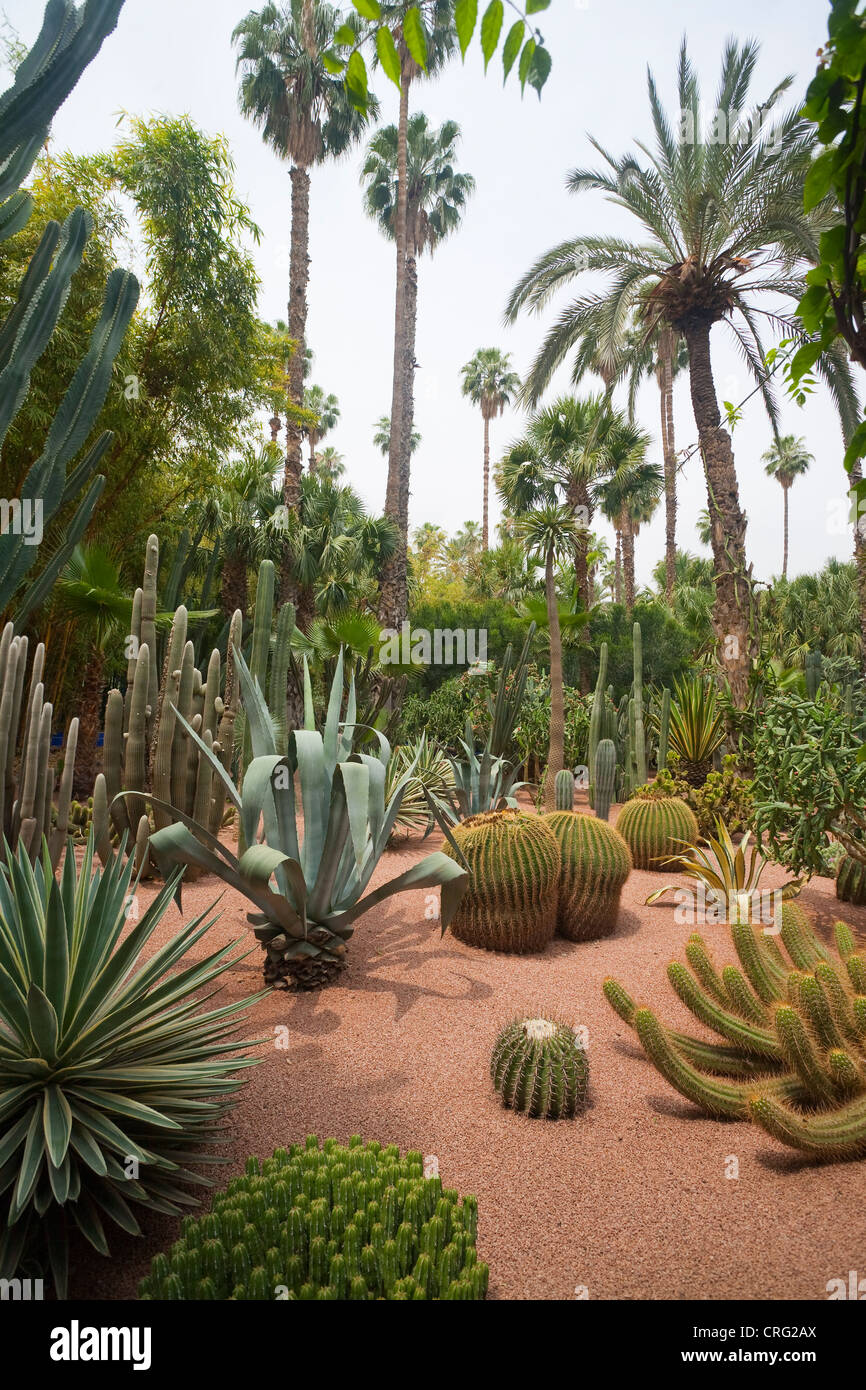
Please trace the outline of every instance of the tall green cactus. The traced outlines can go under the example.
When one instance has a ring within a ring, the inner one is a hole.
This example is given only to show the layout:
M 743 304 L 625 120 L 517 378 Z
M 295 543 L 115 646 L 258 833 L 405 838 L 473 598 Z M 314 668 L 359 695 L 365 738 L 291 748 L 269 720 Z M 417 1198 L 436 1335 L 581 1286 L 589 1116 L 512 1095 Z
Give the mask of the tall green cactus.
M 611 739 L 602 739 L 596 750 L 595 816 L 607 822 L 615 794 L 616 766 L 616 748 Z
M 639 623 L 635 622 L 633 628 L 633 681 L 632 694 L 629 706 L 629 723 L 628 756 L 626 768 L 626 790 L 629 795 L 637 786 L 643 786 L 647 780 L 647 762 L 645 720 L 643 697 L 643 672 L 642 633 Z
M 601 739 L 607 736 L 603 728 L 606 712 L 605 684 L 608 664 L 608 643 L 601 644 L 599 659 L 599 671 L 591 711 L 588 741 L 589 804 L 594 809 L 595 785 L 595 764 L 597 747 Z
M 817 651 L 809 651 L 805 658 L 805 682 L 808 697 L 811 701 L 815 701 L 823 675 L 823 661 L 821 653 Z
M 442 850 L 450 858 L 463 860 L 473 877 L 452 920 L 453 936 L 469 945 L 495 951 L 525 953 L 542 950 L 555 934 L 560 864 L 558 841 L 542 819 L 511 808 L 473 816 L 454 827 L 450 841 Z
M 657 753 L 657 772 L 666 771 L 669 748 L 669 741 L 671 706 L 671 690 L 666 686 L 663 691 L 659 723 L 659 739 Z
M 573 810 L 575 785 L 573 773 L 568 769 L 562 769 L 555 775 L 555 811 L 569 811 Z

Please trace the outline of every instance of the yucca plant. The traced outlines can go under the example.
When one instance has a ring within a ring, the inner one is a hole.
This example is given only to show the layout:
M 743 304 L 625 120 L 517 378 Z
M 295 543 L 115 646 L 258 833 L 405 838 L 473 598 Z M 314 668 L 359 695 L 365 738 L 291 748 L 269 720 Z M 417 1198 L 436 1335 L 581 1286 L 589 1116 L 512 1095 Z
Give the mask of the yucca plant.
M 716 836 L 708 837 L 706 846 L 689 845 L 682 854 L 668 861 L 665 867 L 676 870 L 703 886 L 707 903 L 722 921 L 747 922 L 752 920 L 755 899 L 767 861 L 759 844 L 753 844 L 747 861 L 751 832 L 747 832 L 736 847 L 727 827 L 721 818 L 716 819 Z M 652 905 L 668 892 L 675 891 L 679 885 L 668 884 L 650 894 L 645 905 Z M 782 899 L 789 899 L 799 892 L 801 880 L 791 880 L 782 890 Z
M 183 927 L 140 965 L 140 958 L 177 890 L 180 872 L 167 881 L 140 920 L 130 924 L 132 862 L 118 854 L 103 872 L 94 868 L 94 841 L 90 834 L 79 871 L 73 853 L 67 853 L 60 879 L 55 881 L 47 845 L 33 867 L 23 847 L 0 868 L 0 1185 L 3 1235 L 0 1239 L 0 1278 L 13 1278 L 17 1269 L 47 1255 L 57 1296 L 66 1296 L 68 1231 L 77 1227 L 96 1250 L 108 1256 L 105 1219 L 129 1233 L 140 1234 L 135 1205 L 174 1215 L 197 1203 L 187 1189 L 207 1181 L 185 1165 L 220 1161 L 212 1152 L 231 1102 L 226 1098 L 243 1084 L 236 1074 L 255 1060 L 235 1055 L 251 1044 L 235 1038 L 254 997 L 202 1012 L 200 992 L 245 956 L 233 956 L 237 941 L 195 961 L 184 961 L 217 919 L 204 913 Z
M 413 743 L 397 746 L 389 763 L 386 785 L 386 799 L 392 795 L 401 778 L 409 772 L 409 779 L 405 786 L 400 810 L 394 828 L 402 828 L 409 833 L 432 829 L 434 818 L 430 810 L 428 796 L 441 800 L 454 793 L 454 776 L 450 760 L 425 733 Z
M 679 757 L 681 773 L 692 787 L 702 786 L 712 766 L 713 756 L 725 740 L 725 727 L 715 688 L 710 680 L 698 677 L 675 682 L 675 692 L 670 711 L 669 746 Z
M 319 988 L 346 966 L 346 942 L 351 938 L 357 918 L 391 895 L 414 888 L 442 886 L 441 923 L 444 934 L 466 888 L 466 870 L 438 851 L 378 888 L 364 895 L 392 832 L 415 767 L 411 764 L 386 796 L 391 747 L 383 734 L 376 733 L 376 755 L 352 751 L 357 734 L 355 680 L 351 680 L 343 719 L 344 670 L 342 652 L 338 658 L 323 734 L 316 730 L 311 685 L 305 666 L 305 727 L 291 732 L 285 757 L 277 753 L 274 725 L 261 692 L 238 652 L 237 664 L 254 753 L 239 791 L 220 762 L 179 714 L 179 721 L 209 760 L 239 815 L 244 851 L 239 858 L 195 820 L 169 807 L 177 822 L 152 835 L 150 847 L 163 873 L 173 865 L 194 864 L 235 887 L 259 909 L 247 916 L 266 954 L 265 980 L 298 988 Z

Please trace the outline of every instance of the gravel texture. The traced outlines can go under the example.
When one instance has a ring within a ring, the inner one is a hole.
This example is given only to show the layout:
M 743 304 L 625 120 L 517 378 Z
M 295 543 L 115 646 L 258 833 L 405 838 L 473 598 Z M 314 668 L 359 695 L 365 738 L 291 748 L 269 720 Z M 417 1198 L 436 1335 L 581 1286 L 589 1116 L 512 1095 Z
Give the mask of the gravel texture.
M 665 880 L 656 873 L 633 871 L 624 888 L 616 934 L 606 940 L 575 944 L 556 938 L 541 956 L 494 955 L 460 944 L 428 918 L 439 898 L 417 891 L 395 897 L 359 920 L 342 982 L 317 994 L 271 993 L 256 1006 L 251 1036 L 262 1038 L 261 1058 L 232 1116 L 225 1177 L 240 1170 L 249 1153 L 264 1155 L 311 1132 L 345 1141 L 353 1132 L 437 1156 L 445 1185 L 476 1194 L 479 1204 L 479 1254 L 491 1265 L 491 1298 L 512 1299 L 825 1299 L 827 1280 L 866 1269 L 866 1163 L 814 1165 L 747 1124 L 710 1120 L 671 1090 L 644 1058 L 635 1037 L 606 1004 L 600 985 L 611 974 L 673 1025 L 701 1031 L 675 998 L 664 973 L 693 928 L 675 922 L 673 901 L 646 907 L 643 900 Z M 489 1078 L 490 1049 L 503 1022 L 514 1016 L 551 1011 L 589 1032 L 590 1108 L 575 1121 L 532 1120 L 501 1108 Z M 177 1221 L 156 1217 L 143 1241 L 112 1234 L 112 1261 L 76 1250 L 72 1265 L 71 1297 L 130 1298 L 154 1253 L 176 1237 Z M 866 942 L 866 911 L 836 902 L 833 882 L 816 878 L 801 894 L 824 934 L 842 916 Z M 239 894 L 224 892 L 221 918 L 199 950 L 245 935 L 245 907 Z M 406 841 L 383 858 L 373 884 L 390 878 L 437 846 L 435 837 Z M 261 987 L 261 953 L 257 949 L 226 976 L 223 998 L 243 997 Z M 206 877 L 184 889 L 184 916 L 191 917 L 217 898 L 223 886 Z M 719 960 L 729 959 L 723 927 L 701 928 Z M 172 907 L 158 932 L 157 946 L 179 925 Z M 770 867 L 763 886 L 780 885 L 785 874 Z M 739 1178 L 725 1177 L 732 1157 L 738 1160 Z M 140 894 L 143 909 L 155 890 L 146 884 Z

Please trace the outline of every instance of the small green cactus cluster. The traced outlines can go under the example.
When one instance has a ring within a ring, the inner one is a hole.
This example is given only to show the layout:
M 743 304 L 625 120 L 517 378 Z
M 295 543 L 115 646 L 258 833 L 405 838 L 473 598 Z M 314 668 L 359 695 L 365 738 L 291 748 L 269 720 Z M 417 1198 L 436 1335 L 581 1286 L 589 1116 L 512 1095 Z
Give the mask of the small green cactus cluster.
M 866 865 L 846 853 L 840 859 L 836 876 L 836 895 L 839 900 L 860 906 L 866 904 Z
M 611 935 L 615 929 L 622 889 L 632 867 L 632 858 L 628 845 L 616 829 L 596 817 L 570 812 L 550 814 L 542 818 L 557 839 L 561 857 L 557 925 L 558 934 L 572 941 L 592 940 Z
M 185 1218 L 181 1237 L 167 1254 L 157 1255 L 138 1291 L 142 1299 L 267 1301 L 484 1300 L 490 1272 L 476 1254 L 477 1201 L 442 1187 L 440 1177 L 425 1178 L 422 1154 L 411 1151 L 401 1158 L 399 1149 L 352 1136 L 347 1147 L 311 1135 L 304 1144 L 276 1150 L 269 1160 L 249 1159 L 245 1175 L 234 1178 L 214 1200 L 211 1213 L 201 1219 Z
M 625 804 L 616 826 L 630 848 L 635 869 L 661 869 L 673 857 L 681 853 L 685 845 L 694 843 L 698 837 L 698 825 L 694 812 L 678 797 L 660 797 L 651 799 L 634 799 Z
M 556 774 L 555 781 L 555 808 L 557 812 L 573 810 L 575 785 L 573 773 L 567 769 L 563 769 Z
M 77 840 L 82 842 L 87 840 L 92 822 L 93 804 L 93 797 L 89 797 L 86 802 L 70 801 L 68 820 L 69 833 Z
M 495 951 L 523 953 L 543 950 L 556 932 L 560 854 L 557 840 L 542 818 L 510 808 L 471 817 L 452 829 L 451 833 L 472 878 L 450 926 L 455 937 L 469 945 Z M 443 846 L 444 854 L 460 861 L 450 843 Z
M 672 961 L 667 975 L 681 1003 L 722 1039 L 719 1045 L 666 1029 L 648 1007 L 637 1007 L 624 988 L 611 978 L 604 982 L 604 994 L 618 1015 L 636 1031 L 648 1057 L 674 1089 L 713 1116 L 751 1119 L 780 1142 L 815 1157 L 838 1159 L 866 1156 L 866 955 L 858 951 L 851 929 L 841 921 L 835 925 L 836 957 L 817 937 L 802 906 L 790 901 L 783 903 L 780 939 L 751 922 L 732 923 L 731 932 L 739 964 L 717 969 L 700 935 L 692 934 L 685 949 L 689 967 Z
M 588 1060 L 586 1051 L 574 1030 L 556 1018 L 542 1016 L 515 1020 L 506 1025 L 498 1036 L 491 1059 L 491 1074 L 495 1088 L 504 1106 L 534 1117 L 553 1119 L 572 1118 L 585 1107 L 588 1083 Z
M 40 642 L 35 651 L 25 700 L 29 642 L 27 636 L 15 636 L 13 623 L 8 622 L 0 637 L 0 833 L 0 857 L 5 863 L 7 847 L 13 854 L 21 842 L 33 863 L 41 853 L 43 837 L 47 837 L 53 868 L 57 867 L 66 844 L 78 733 L 78 719 L 72 719 L 67 733 L 63 769 L 56 809 L 54 803 L 55 774 L 51 762 L 52 704 L 44 700 L 45 645 Z

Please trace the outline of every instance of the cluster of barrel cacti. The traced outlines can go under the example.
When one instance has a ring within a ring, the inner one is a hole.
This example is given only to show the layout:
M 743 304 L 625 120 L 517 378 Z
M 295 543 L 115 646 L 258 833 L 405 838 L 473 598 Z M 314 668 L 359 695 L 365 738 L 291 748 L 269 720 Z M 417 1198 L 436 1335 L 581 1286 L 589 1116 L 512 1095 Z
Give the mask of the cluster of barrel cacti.
M 615 930 L 622 890 L 632 867 L 632 857 L 627 843 L 618 831 L 597 817 L 563 812 L 542 816 L 543 823 L 552 831 L 559 847 L 560 863 L 557 909 L 557 933 L 572 941 L 592 940 L 609 935 Z
M 608 645 L 603 643 L 600 650 L 599 671 L 591 709 L 588 739 L 589 798 L 591 806 L 602 819 L 607 819 L 612 802 L 616 799 L 626 800 L 636 787 L 646 783 L 650 756 L 649 713 L 644 701 L 642 631 L 636 622 L 633 629 L 633 682 L 629 693 L 625 695 L 618 706 L 614 703 L 613 686 L 605 686 L 608 666 Z M 653 726 L 658 725 L 658 739 L 654 750 L 656 765 L 660 772 L 666 767 L 669 742 L 671 694 L 665 687 L 653 719 Z
M 484 1300 L 488 1288 L 489 1268 L 476 1258 L 477 1200 L 443 1187 L 439 1176 L 425 1177 L 421 1152 L 407 1153 L 353 1136 L 346 1147 L 310 1135 L 305 1144 L 277 1150 L 269 1160 L 249 1159 L 245 1175 L 232 1179 L 203 1219 L 185 1218 L 180 1238 L 168 1253 L 157 1255 L 138 1292 L 143 1299 L 268 1301 Z
M 588 1087 L 588 1056 L 582 1041 L 573 1028 L 556 1018 L 544 1016 L 512 1020 L 500 1031 L 491 1056 L 491 1078 L 504 1106 L 534 1117 L 554 1119 L 571 1118 L 585 1107 Z
M 709 1043 L 666 1028 L 651 1009 L 637 1006 L 622 986 L 608 978 L 603 990 L 612 1008 L 636 1031 L 648 1057 L 674 1088 L 714 1117 L 750 1118 L 777 1140 L 813 1156 L 837 1159 L 866 1155 L 866 955 L 858 950 L 851 929 L 841 921 L 835 925 L 836 955 L 818 938 L 804 909 L 793 900 L 782 904 L 780 934 L 747 920 L 730 926 L 739 966 L 716 967 L 702 938 L 693 933 L 686 946 L 687 965 L 671 962 L 667 975 L 679 999 L 701 1023 L 719 1035 L 720 1043 Z
M 630 848 L 635 868 L 644 869 L 663 869 L 671 858 L 683 852 L 687 845 L 694 843 L 698 837 L 698 822 L 690 807 L 679 797 L 638 796 L 627 802 L 619 815 L 617 827 Z
M 560 854 L 557 841 L 543 819 L 509 808 L 471 817 L 454 827 L 451 833 L 459 851 L 459 857 L 449 842 L 443 848 L 445 853 L 459 862 L 460 857 L 470 873 L 470 885 L 463 897 L 450 926 L 454 935 L 467 944 L 489 950 L 523 953 L 542 950 L 556 932 Z
M 53 704 L 44 700 L 45 648 L 41 642 L 36 648 L 27 686 L 28 637 L 15 635 L 11 621 L 0 636 L 0 830 L 0 857 L 5 856 L 7 846 L 13 853 L 21 843 L 33 863 L 42 852 L 43 837 L 47 837 L 52 864 L 56 869 L 66 843 L 78 732 L 78 719 L 72 719 L 66 737 L 64 762 L 56 809 L 54 805 L 55 772 L 51 762 Z

